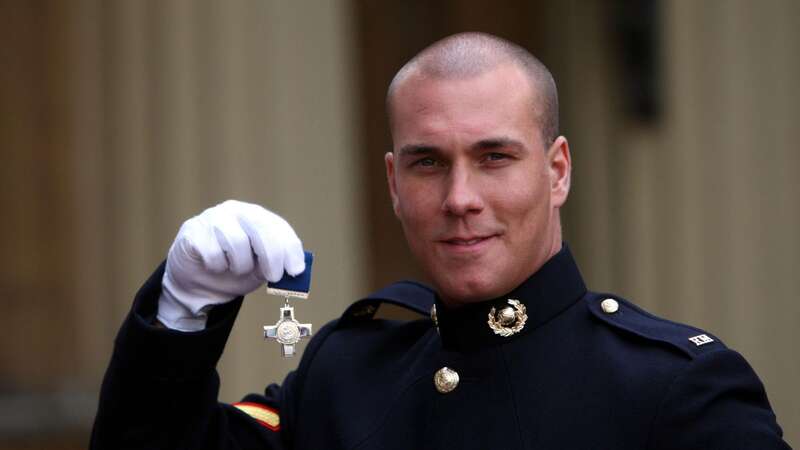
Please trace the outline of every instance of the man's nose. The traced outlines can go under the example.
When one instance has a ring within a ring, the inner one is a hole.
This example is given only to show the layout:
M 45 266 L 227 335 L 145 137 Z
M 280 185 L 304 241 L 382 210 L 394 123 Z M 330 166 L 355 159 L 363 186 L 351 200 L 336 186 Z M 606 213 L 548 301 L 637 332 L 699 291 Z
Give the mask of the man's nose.
M 454 166 L 451 170 L 447 180 L 447 191 L 442 206 L 442 210 L 447 214 L 458 216 L 462 216 L 472 213 L 479 213 L 483 208 L 483 204 L 479 190 L 476 182 L 467 169 Z

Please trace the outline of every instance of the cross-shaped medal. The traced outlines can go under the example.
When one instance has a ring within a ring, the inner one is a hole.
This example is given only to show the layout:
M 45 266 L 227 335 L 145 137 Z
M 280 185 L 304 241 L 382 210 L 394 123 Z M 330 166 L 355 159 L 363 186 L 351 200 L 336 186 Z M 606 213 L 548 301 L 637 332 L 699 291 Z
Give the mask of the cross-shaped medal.
M 294 277 L 286 274 L 277 282 L 267 284 L 267 292 L 272 295 L 279 295 L 284 297 L 286 303 L 280 309 L 279 321 L 274 325 L 263 327 L 264 339 L 275 339 L 281 346 L 281 353 L 283 357 L 292 357 L 295 353 L 295 345 L 303 338 L 309 337 L 312 333 L 312 324 L 303 324 L 296 320 L 294 314 L 294 309 L 288 302 L 293 298 L 307 298 L 310 290 L 311 270 L 314 256 L 309 252 L 305 252 L 305 261 L 306 267 L 304 272 Z
M 269 338 L 276 339 L 281 345 L 281 353 L 283 357 L 289 357 L 294 356 L 295 350 L 295 345 L 300 339 L 309 337 L 312 333 L 312 324 L 301 324 L 295 319 L 293 307 L 288 304 L 289 299 L 287 296 L 285 306 L 280 309 L 280 318 L 276 324 L 271 326 L 264 326 L 264 335 L 265 339 Z

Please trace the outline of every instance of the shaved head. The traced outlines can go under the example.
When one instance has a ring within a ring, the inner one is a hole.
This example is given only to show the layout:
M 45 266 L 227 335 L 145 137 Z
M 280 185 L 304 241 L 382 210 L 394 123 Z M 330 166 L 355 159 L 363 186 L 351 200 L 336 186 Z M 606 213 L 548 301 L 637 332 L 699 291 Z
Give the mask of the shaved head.
M 387 93 L 386 102 L 390 123 L 393 124 L 393 101 L 399 86 L 412 77 L 419 77 L 445 79 L 463 79 L 475 77 L 505 64 L 514 64 L 522 70 L 530 82 L 534 97 L 532 101 L 533 115 L 536 119 L 546 148 L 555 141 L 559 134 L 557 89 L 550 71 L 535 57 L 522 47 L 499 37 L 483 33 L 470 32 L 452 35 L 436 42 L 423 50 L 402 67 L 391 82 Z

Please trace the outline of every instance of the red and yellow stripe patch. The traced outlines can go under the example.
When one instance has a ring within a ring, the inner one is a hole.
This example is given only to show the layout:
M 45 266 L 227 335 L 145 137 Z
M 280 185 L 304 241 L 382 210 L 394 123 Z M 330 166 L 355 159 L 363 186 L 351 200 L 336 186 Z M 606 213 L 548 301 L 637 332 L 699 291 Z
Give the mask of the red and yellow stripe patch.
M 280 419 L 278 411 L 261 404 L 249 402 L 240 402 L 232 404 L 232 405 L 250 416 L 263 426 L 273 431 L 280 431 Z

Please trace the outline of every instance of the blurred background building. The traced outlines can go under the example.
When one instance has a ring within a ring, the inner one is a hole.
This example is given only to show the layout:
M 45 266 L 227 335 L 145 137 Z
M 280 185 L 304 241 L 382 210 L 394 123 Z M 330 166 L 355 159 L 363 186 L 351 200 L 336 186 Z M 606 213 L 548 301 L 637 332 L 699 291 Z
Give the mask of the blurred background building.
M 570 139 L 574 162 L 573 190 L 565 212 L 566 236 L 592 289 L 617 292 L 660 315 L 708 329 L 745 355 L 761 377 L 790 444 L 800 446 L 800 300 L 800 153 L 795 149 L 800 139 L 800 2 L 789 0 L 643 0 L 375 1 L 0 0 L 0 244 L 0 314 L 0 449 L 85 449 L 112 340 L 137 288 L 163 258 L 182 220 L 229 197 L 263 204 L 287 218 L 317 257 L 312 298 L 298 306 L 298 316 L 319 325 L 336 316 L 353 300 L 389 280 L 419 276 L 387 200 L 382 161 L 390 143 L 383 111 L 384 88 L 401 64 L 431 41 L 460 30 L 488 31 L 527 46 L 551 68 L 561 89 L 562 132 Z M 223 400 L 230 401 L 282 378 L 299 360 L 281 360 L 274 345 L 261 342 L 261 325 L 275 321 L 280 300 L 258 293 L 247 300 L 222 362 Z

